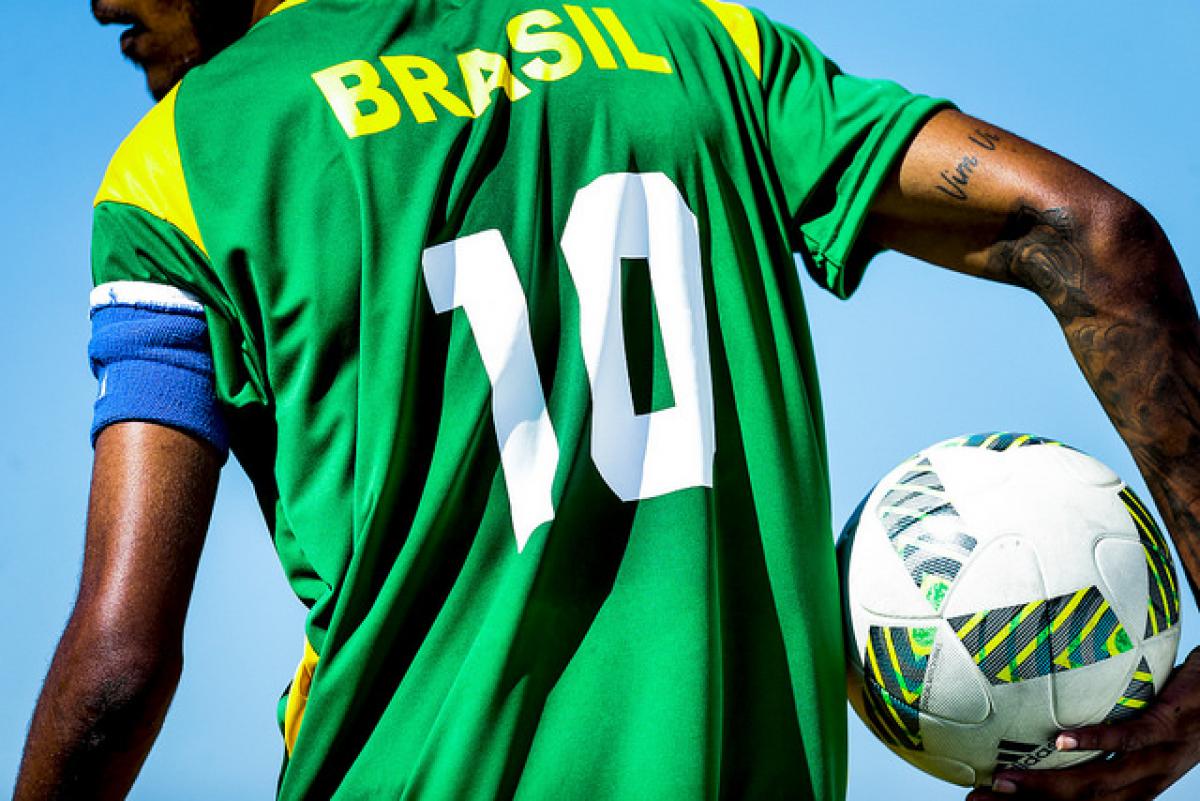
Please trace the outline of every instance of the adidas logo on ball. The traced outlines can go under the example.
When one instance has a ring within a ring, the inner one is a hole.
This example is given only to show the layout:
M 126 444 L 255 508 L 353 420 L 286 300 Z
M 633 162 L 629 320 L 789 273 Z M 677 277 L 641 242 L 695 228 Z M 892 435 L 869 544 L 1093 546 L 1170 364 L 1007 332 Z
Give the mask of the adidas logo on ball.
M 1034 767 L 1057 751 L 1053 742 L 1037 745 L 1023 743 L 1006 740 L 1000 740 L 996 771 L 1007 769 L 1026 769 Z

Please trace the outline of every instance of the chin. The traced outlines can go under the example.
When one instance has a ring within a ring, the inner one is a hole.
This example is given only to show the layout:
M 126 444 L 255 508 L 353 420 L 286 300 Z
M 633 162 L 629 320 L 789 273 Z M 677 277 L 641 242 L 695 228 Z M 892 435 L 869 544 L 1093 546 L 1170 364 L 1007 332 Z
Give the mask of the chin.
M 155 101 L 161 101 L 178 82 L 178 79 L 171 77 L 161 77 L 147 73 L 147 87 L 151 95 Z
M 155 100 L 160 100 L 173 89 L 192 67 L 196 65 L 196 61 L 189 58 L 176 61 L 152 63 L 142 65 L 146 78 L 147 88 Z

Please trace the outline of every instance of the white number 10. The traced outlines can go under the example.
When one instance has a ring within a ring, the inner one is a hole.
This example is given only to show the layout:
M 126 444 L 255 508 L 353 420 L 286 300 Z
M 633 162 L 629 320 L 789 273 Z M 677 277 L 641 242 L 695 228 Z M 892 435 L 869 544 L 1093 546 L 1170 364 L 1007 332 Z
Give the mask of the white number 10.
M 712 388 L 697 220 L 676 186 L 662 173 L 604 175 L 577 193 L 560 243 L 579 298 L 581 343 L 592 395 L 592 457 L 601 476 L 620 499 L 628 501 L 650 498 L 691 487 L 711 486 L 715 442 Z M 533 350 L 527 302 L 509 251 L 499 231 L 490 230 L 427 249 L 423 256 L 424 274 L 433 305 L 440 314 L 461 307 L 465 312 L 493 390 L 493 415 L 519 552 L 537 527 L 553 519 L 552 485 L 560 453 L 546 406 Z M 646 414 L 635 413 L 625 349 L 621 284 L 622 258 L 646 259 L 675 406 Z

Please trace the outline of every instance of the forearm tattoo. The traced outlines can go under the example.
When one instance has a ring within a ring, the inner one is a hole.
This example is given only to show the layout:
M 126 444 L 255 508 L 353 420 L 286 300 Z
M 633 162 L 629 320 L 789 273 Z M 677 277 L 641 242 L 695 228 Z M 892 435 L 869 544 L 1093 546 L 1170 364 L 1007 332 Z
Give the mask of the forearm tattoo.
M 1027 287 L 1042 297 L 1064 327 L 1082 318 L 1094 317 L 1097 309 L 1084 288 L 1085 258 L 1080 248 L 1077 228 L 1069 214 L 1061 209 L 1038 210 L 1022 204 L 1009 218 L 1000 236 L 1000 242 L 991 256 L 991 267 L 1006 281 Z
M 1096 247 L 1096 234 L 1083 230 L 1066 209 L 1037 209 L 1022 204 L 1011 215 L 989 258 L 989 272 L 996 279 L 1027 287 L 1042 297 L 1059 321 L 1081 369 L 1131 451 L 1170 530 L 1194 591 L 1200 574 L 1200 340 L 1195 308 L 1169 245 L 1152 221 L 1126 237 L 1128 247 Z

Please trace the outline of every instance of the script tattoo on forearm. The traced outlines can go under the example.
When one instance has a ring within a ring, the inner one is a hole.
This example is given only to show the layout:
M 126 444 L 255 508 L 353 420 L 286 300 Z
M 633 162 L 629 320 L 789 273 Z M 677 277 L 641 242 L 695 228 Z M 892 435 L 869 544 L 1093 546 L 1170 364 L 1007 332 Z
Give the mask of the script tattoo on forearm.
M 989 257 L 988 272 L 996 279 L 1027 287 L 1040 295 L 1058 319 L 1074 355 L 1091 386 L 1130 449 L 1153 494 L 1195 588 L 1200 571 L 1200 330 L 1193 302 L 1169 244 L 1148 215 L 1137 217 L 1121 233 L 1123 247 L 1100 249 L 1066 209 L 1039 210 L 1023 204 L 1012 213 Z M 1130 287 L 1114 277 L 1122 275 L 1146 276 L 1146 287 L 1114 299 L 1115 287 Z
M 979 152 L 991 152 L 996 150 L 1001 138 L 999 134 L 981 129 L 977 129 L 966 139 L 979 150 L 967 152 L 953 169 L 943 170 L 939 173 L 940 181 L 934 185 L 935 189 L 953 199 L 962 202 L 969 200 L 968 187 L 981 159 Z

